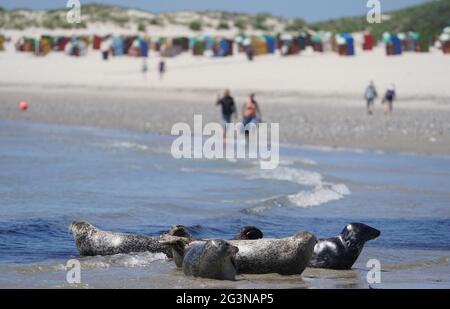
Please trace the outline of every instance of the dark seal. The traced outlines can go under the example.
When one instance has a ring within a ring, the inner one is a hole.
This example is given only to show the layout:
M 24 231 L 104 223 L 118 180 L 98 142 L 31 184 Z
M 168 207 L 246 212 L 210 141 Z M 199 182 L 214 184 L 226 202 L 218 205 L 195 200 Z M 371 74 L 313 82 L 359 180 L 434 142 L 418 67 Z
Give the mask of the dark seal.
M 263 238 L 263 234 L 262 231 L 257 228 L 253 226 L 247 226 L 242 228 L 241 228 L 240 232 L 232 239 L 237 240 L 255 240 Z
M 367 225 L 360 223 L 351 223 L 346 226 L 341 233 L 341 234 L 336 237 L 325 239 L 319 239 L 318 243 L 315 246 L 313 255 L 310 262 L 309 267 L 333 269 L 351 269 L 359 256 L 364 246 L 365 242 L 375 239 L 380 235 L 380 231 Z

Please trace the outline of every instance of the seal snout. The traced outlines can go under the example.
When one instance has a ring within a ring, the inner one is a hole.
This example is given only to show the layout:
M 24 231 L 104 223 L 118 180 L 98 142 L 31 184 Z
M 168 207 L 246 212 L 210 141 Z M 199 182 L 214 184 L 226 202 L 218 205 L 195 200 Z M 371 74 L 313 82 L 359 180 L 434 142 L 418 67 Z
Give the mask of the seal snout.
M 378 238 L 380 235 L 381 233 L 382 232 L 374 228 L 368 226 L 369 231 L 368 232 L 368 240 L 372 240 Z
M 239 252 L 239 248 L 236 246 L 235 246 L 228 244 L 229 246 L 229 251 L 231 255 L 235 255 Z
M 342 235 L 346 237 L 350 237 L 348 236 L 354 237 L 360 241 L 367 241 L 372 240 L 380 236 L 381 232 L 379 230 L 365 224 L 361 223 L 352 223 L 347 225 L 344 229 L 341 234 Z

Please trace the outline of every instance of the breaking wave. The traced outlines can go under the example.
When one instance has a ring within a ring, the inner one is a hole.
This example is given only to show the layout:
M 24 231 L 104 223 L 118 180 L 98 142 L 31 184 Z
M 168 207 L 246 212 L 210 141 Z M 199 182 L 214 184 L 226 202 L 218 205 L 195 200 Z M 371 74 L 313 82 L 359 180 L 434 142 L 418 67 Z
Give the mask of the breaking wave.
M 84 257 L 76 258 L 80 263 L 82 269 L 92 269 L 116 267 L 145 267 L 151 265 L 154 261 L 167 260 L 166 254 L 158 253 L 142 252 L 144 253 L 128 254 L 120 254 L 109 256 L 104 256 Z M 37 264 L 11 267 L 10 270 L 21 273 L 33 273 L 53 271 L 67 271 L 66 265 L 59 263 L 57 264 Z
M 132 142 L 124 141 L 113 141 L 109 146 L 113 148 L 133 149 L 144 151 L 148 149 L 149 149 L 147 145 Z
M 273 170 L 260 170 L 256 171 L 250 176 L 247 177 L 250 179 L 270 179 L 293 182 L 301 186 L 303 188 L 298 193 L 292 194 L 285 197 L 272 198 L 261 203 L 258 206 L 245 210 L 249 213 L 259 213 L 274 207 L 280 207 L 287 203 L 293 206 L 305 208 L 309 207 L 318 206 L 333 201 L 341 199 L 347 195 L 351 194 L 349 188 L 344 184 L 337 184 L 324 181 L 323 176 L 319 173 L 283 166 Z
M 260 179 L 282 181 L 286 181 L 300 185 L 300 190 L 296 193 L 285 196 L 278 196 L 258 201 L 258 206 L 243 210 L 245 213 L 259 213 L 270 208 L 281 207 L 288 205 L 305 208 L 309 207 L 318 206 L 333 201 L 339 200 L 352 193 L 345 184 L 339 183 L 333 183 L 325 181 L 320 173 L 299 168 L 292 166 L 297 164 L 306 165 L 314 165 L 318 163 L 308 159 L 302 158 L 303 159 L 281 160 L 278 168 L 270 170 L 264 170 L 259 168 L 258 162 L 251 160 L 249 165 L 230 168 L 225 169 L 221 168 L 211 169 L 187 168 L 181 168 L 180 171 L 185 172 L 197 172 L 199 171 L 233 175 L 239 175 L 248 179 Z

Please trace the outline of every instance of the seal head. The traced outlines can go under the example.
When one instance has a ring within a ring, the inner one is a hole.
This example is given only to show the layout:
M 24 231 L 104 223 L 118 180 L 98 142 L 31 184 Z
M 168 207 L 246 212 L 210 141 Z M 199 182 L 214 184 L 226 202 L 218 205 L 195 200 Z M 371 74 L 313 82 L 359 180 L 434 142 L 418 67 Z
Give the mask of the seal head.
M 262 231 L 255 227 L 251 226 L 247 226 L 242 228 L 241 228 L 240 232 L 232 239 L 235 240 L 254 240 L 263 238 L 263 234 Z
M 182 225 L 173 225 L 169 230 L 164 233 L 163 232 L 163 236 L 165 234 L 173 236 L 184 237 L 189 238 L 193 238 L 189 230 L 186 226 Z
M 237 270 L 235 260 L 235 256 L 239 250 L 234 246 L 223 240 L 208 240 L 207 242 L 194 244 L 190 246 L 183 259 L 182 268 L 185 275 L 190 276 L 198 277 L 221 280 L 235 280 Z

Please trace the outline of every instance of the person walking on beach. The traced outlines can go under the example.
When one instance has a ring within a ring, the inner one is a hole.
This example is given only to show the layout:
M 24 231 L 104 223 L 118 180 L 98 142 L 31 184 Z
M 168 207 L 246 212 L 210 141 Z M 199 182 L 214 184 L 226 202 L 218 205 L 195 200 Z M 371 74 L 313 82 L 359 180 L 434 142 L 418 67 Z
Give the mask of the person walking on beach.
M 367 103 L 367 113 L 370 115 L 374 114 L 373 113 L 373 107 L 375 99 L 378 97 L 378 94 L 375 86 L 373 81 L 371 81 L 369 85 L 367 87 L 364 95 Z
M 222 97 L 218 96 L 218 99 L 216 105 L 221 105 L 223 122 L 224 122 L 224 127 L 227 124 L 232 122 L 231 120 L 233 113 L 235 116 L 236 119 L 237 117 L 237 113 L 235 105 L 235 102 L 233 98 L 230 94 L 230 90 L 229 89 L 225 89 Z
M 217 99 L 216 105 L 221 105 L 222 112 L 222 116 L 224 128 L 224 132 L 223 137 L 225 141 L 226 139 L 226 134 L 227 124 L 231 123 L 232 121 L 231 119 L 233 114 L 234 114 L 236 119 L 237 117 L 237 113 L 234 99 L 233 98 L 230 94 L 230 90 L 229 89 L 225 89 L 222 97 L 218 96 L 218 101 Z
M 162 80 L 164 75 L 166 71 L 166 65 L 164 60 L 161 60 L 159 63 L 159 68 L 160 80 Z
M 111 52 L 112 48 L 112 41 L 111 37 L 108 36 L 101 45 L 102 55 L 102 59 L 105 61 L 107 61 Z
M 383 104 L 385 108 L 385 114 L 392 114 L 393 110 L 393 102 L 396 98 L 395 84 L 392 84 L 388 87 L 383 100 Z
M 248 46 L 247 46 L 245 50 L 247 57 L 247 58 L 249 61 L 253 61 L 254 55 L 254 51 L 252 46 L 250 45 Z
M 247 125 L 251 125 L 255 126 L 262 121 L 262 116 L 257 102 L 255 99 L 255 94 L 251 94 L 247 99 L 243 107 L 243 128 L 245 135 L 246 154 L 249 150 L 250 134 L 251 127 Z
M 261 120 L 262 116 L 257 102 L 255 99 L 255 94 L 251 94 L 248 98 L 244 104 L 243 109 L 243 123 L 244 127 L 251 123 L 256 124 L 257 124 L 262 121 Z M 246 133 L 248 133 L 247 130 Z

